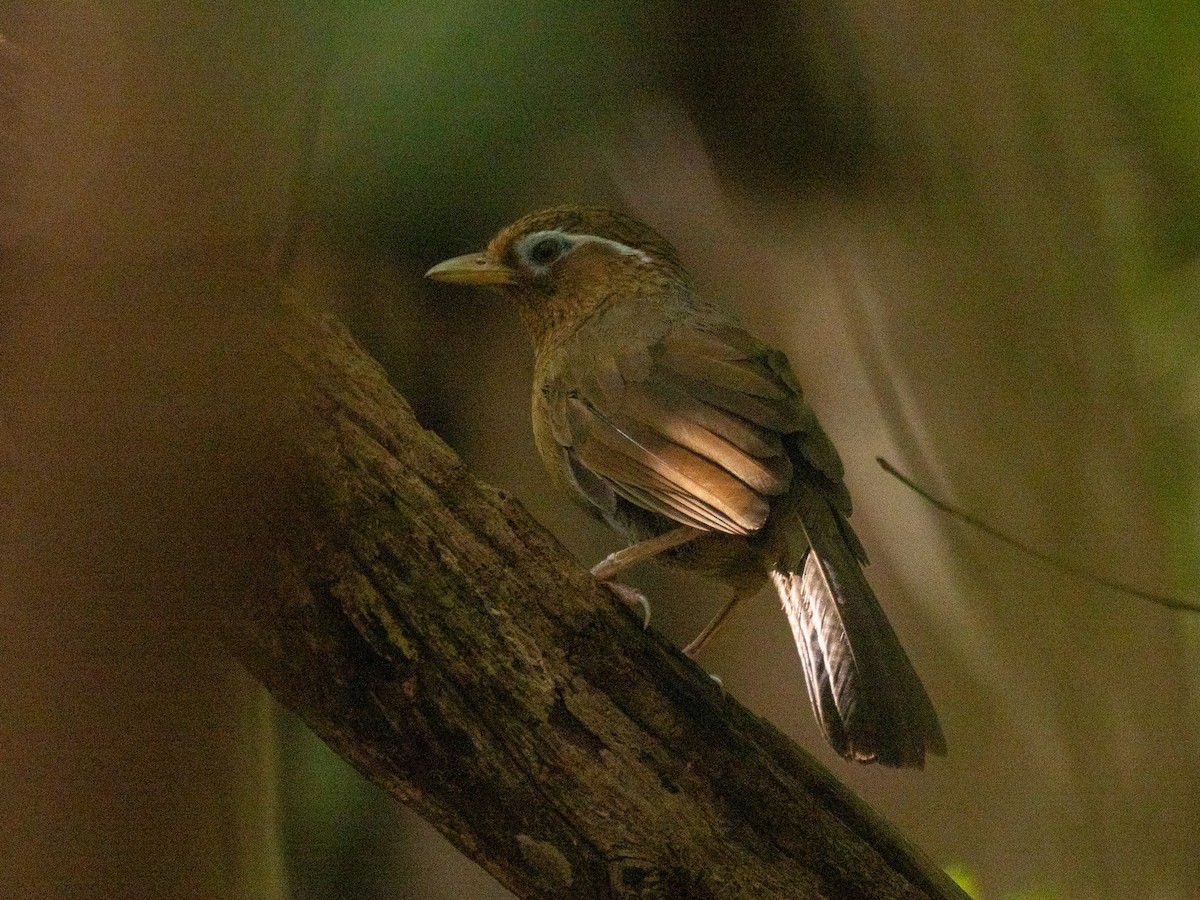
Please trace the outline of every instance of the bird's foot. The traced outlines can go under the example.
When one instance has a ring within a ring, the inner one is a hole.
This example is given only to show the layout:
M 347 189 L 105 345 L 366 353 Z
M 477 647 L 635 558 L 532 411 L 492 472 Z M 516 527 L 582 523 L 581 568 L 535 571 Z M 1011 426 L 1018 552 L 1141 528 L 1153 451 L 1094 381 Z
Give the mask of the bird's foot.
M 603 581 L 603 585 L 607 588 L 623 603 L 635 611 L 640 610 L 643 614 L 643 629 L 648 628 L 651 618 L 651 608 L 648 600 L 641 592 L 628 585 L 617 582 Z

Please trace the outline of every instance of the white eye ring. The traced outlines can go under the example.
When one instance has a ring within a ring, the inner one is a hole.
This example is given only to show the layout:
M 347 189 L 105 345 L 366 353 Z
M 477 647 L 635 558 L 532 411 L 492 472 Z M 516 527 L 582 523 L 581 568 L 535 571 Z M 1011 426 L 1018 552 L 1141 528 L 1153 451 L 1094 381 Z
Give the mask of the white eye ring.
M 526 248 L 525 255 L 528 260 L 536 266 L 543 268 L 549 265 L 562 256 L 571 246 L 570 240 L 560 233 L 551 232 L 539 236 Z

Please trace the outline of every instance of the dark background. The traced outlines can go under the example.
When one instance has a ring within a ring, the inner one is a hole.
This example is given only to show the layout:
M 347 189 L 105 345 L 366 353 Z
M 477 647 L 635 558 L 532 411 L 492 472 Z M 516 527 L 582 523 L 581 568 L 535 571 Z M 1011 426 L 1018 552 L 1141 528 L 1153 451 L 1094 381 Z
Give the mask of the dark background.
M 874 585 L 941 713 L 951 752 L 921 774 L 852 767 L 833 756 L 814 728 L 789 630 L 773 598 L 744 608 L 700 660 L 735 695 L 813 752 L 980 898 L 1192 898 L 1200 888 L 1198 621 L 1061 575 L 945 519 L 875 466 L 877 454 L 1018 537 L 1098 573 L 1177 595 L 1200 594 L 1200 15 L 1192 3 L 1054 5 L 735 2 L 706 10 L 684 3 L 197 3 L 174 13 L 144 2 L 0 5 L 1 351 L 4 646 L 0 646 L 0 760 L 13 782 L 0 789 L 0 882 L 22 885 L 26 896 L 282 896 L 448 898 L 505 896 L 494 881 L 335 758 L 192 629 L 192 598 L 225 588 L 221 461 L 238 434 L 222 416 L 222 347 L 248 352 L 253 258 L 272 252 L 284 222 L 297 223 L 297 288 L 336 309 L 416 408 L 480 476 L 513 492 L 588 564 L 616 546 L 610 534 L 546 489 L 528 429 L 531 352 L 514 314 L 492 297 L 423 282 L 431 263 L 481 246 L 498 227 L 536 207 L 564 201 L 612 203 L 638 214 L 675 242 L 703 292 L 728 299 L 758 335 L 786 352 L 845 462 Z M 655 625 L 681 644 L 696 634 L 722 598 L 698 580 L 647 570 L 638 580 L 654 600 Z

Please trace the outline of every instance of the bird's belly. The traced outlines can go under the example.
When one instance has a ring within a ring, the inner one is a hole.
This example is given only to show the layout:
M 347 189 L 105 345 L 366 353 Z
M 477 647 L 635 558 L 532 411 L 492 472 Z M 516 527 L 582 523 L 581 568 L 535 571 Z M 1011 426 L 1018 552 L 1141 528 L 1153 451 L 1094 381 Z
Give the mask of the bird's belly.
M 766 579 L 766 570 L 753 540 L 745 537 L 712 532 L 663 554 L 665 561 L 672 565 L 736 585 Z

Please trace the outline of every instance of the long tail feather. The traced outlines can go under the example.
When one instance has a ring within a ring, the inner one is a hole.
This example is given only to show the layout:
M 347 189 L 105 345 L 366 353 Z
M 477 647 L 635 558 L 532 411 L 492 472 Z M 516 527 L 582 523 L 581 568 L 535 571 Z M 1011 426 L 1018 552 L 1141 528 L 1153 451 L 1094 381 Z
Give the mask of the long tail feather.
M 792 627 L 816 718 L 834 749 L 848 759 L 891 766 L 922 768 L 927 752 L 944 755 L 947 749 L 935 710 L 862 572 L 857 542 L 848 523 L 817 488 L 799 486 L 795 493 L 795 510 L 810 548 L 793 559 L 782 561 L 771 574 Z

